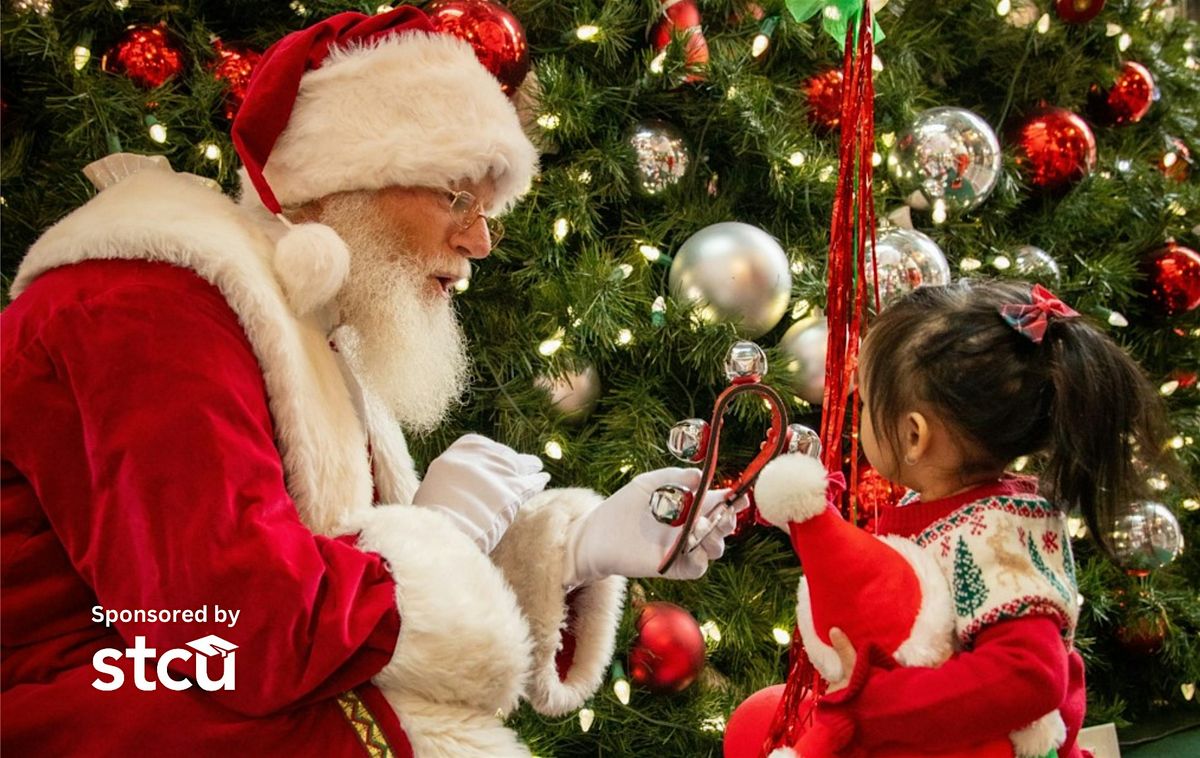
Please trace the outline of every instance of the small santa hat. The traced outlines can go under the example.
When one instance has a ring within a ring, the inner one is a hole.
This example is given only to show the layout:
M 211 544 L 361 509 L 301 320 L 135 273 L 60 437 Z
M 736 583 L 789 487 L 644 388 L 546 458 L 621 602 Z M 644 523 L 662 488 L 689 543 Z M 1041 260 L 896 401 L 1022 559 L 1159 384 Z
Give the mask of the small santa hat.
M 282 217 L 282 206 L 296 206 L 336 192 L 380 189 L 391 186 L 440 187 L 461 181 L 495 180 L 496 194 L 489 212 L 503 211 L 526 193 L 537 170 L 537 152 L 522 129 L 515 107 L 466 41 L 435 31 L 426 14 L 413 6 L 403 6 L 375 16 L 346 11 L 283 38 L 266 50 L 254 73 L 232 128 L 233 143 L 243 163 L 243 201 L 258 200 L 291 227 L 276 246 L 274 266 L 294 309 L 302 313 L 324 304 L 339 292 L 349 268 L 349 250 L 330 227 L 309 223 L 293 226 Z
M 804 572 L 798 595 L 797 618 L 805 648 L 814 665 L 828 681 L 839 681 L 851 672 L 844 672 L 839 658 L 830 644 L 829 629 L 839 627 L 859 651 L 871 644 L 890 654 L 902 666 L 935 666 L 948 658 L 953 650 L 954 617 L 948 586 L 934 559 L 908 540 L 890 537 L 878 538 L 846 522 L 832 504 L 838 493 L 832 484 L 827 498 L 827 475 L 822 463 L 805 455 L 795 454 L 779 457 L 765 467 L 756 484 L 755 497 L 761 516 L 773 524 L 787 524 Z

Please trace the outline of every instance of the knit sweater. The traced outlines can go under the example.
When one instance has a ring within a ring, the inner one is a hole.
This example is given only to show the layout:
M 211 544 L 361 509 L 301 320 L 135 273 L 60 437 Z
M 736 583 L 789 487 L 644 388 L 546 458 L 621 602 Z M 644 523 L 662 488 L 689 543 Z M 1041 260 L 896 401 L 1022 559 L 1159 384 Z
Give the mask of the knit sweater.
M 874 755 L 898 748 L 910 748 L 924 754 L 960 749 L 1019 730 L 1056 709 L 1066 724 L 1066 737 L 1057 754 L 1064 758 L 1082 755 L 1075 743 L 1086 705 L 1082 661 L 1072 645 L 1079 604 L 1065 517 L 1038 494 L 1033 479 L 1008 477 L 937 501 L 923 502 L 912 492 L 898 506 L 880 511 L 877 533 L 908 537 L 937 560 L 950 585 L 956 611 L 956 631 L 960 652 L 936 668 L 901 668 L 875 655 L 860 655 L 848 687 L 821 700 L 812 728 L 842 735 L 828 742 L 845 746 L 836 755 Z

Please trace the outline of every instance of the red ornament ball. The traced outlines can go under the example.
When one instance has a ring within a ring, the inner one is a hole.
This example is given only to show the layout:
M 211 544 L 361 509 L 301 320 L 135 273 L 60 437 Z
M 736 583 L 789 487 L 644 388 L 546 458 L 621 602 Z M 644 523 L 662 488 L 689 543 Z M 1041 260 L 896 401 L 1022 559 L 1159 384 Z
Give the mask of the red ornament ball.
M 808 114 L 809 120 L 817 127 L 831 131 L 836 130 L 840 123 L 843 82 L 842 70 L 834 68 L 813 75 L 806 79 L 803 85 L 809 107 Z
M 505 94 L 512 96 L 526 78 L 531 66 L 529 49 L 523 27 L 513 14 L 503 6 L 486 0 L 437 0 L 424 8 L 435 28 L 441 32 L 451 34 L 471 44 L 480 62 L 498 79 Z
M 1051 107 L 1034 112 L 1018 128 L 1016 135 L 1016 151 L 1015 160 L 1028 182 L 1035 187 L 1044 190 L 1060 190 L 1087 176 L 1094 168 L 1097 157 L 1095 137 L 1091 129 L 1080 116 L 1063 108 Z
M 101 68 L 107 73 L 124 75 L 140 86 L 150 89 L 158 87 L 183 69 L 183 52 L 165 28 L 159 25 L 136 25 L 128 28 L 122 38 L 102 57 Z
M 777 684 L 759 690 L 744 701 L 733 711 L 726 725 L 723 744 L 724 758 L 759 758 L 786 686 L 785 684 Z M 811 704 L 812 694 L 808 693 L 799 707 L 803 710 Z M 800 719 L 802 735 L 806 720 Z
M 1173 316 L 1197 308 L 1200 304 L 1200 253 L 1171 241 L 1165 246 L 1153 252 L 1146 260 L 1146 271 L 1150 287 L 1148 295 L 1155 308 L 1164 316 Z
M 657 693 L 678 693 L 693 683 L 705 665 L 705 645 L 702 633 L 694 617 L 684 609 L 669 602 L 650 602 L 641 609 L 636 625 L 638 632 L 628 656 L 630 677 L 635 684 Z
M 1102 10 L 1105 4 L 1105 0 L 1056 0 L 1054 5 L 1057 16 L 1065 22 L 1075 24 L 1085 23 L 1096 17 Z
M 1162 157 L 1158 162 L 1158 167 L 1168 179 L 1178 183 L 1186 182 L 1190 175 L 1192 164 L 1192 158 L 1188 146 L 1180 139 L 1173 137 L 1166 137 L 1167 146 Z
M 1123 65 L 1111 88 L 1106 90 L 1095 84 L 1090 88 L 1088 96 L 1088 111 L 1098 123 L 1109 125 L 1124 125 L 1138 122 L 1147 114 L 1155 99 L 1157 89 L 1152 74 L 1141 64 L 1127 60 Z
M 664 16 L 655 26 L 650 37 L 654 49 L 661 52 L 669 45 L 673 33 L 684 39 L 685 64 L 690 68 L 700 68 L 709 62 L 709 51 L 706 39 L 702 30 L 700 13 L 693 0 L 682 0 L 670 4 L 663 2 L 665 7 Z M 701 80 L 705 77 L 697 72 L 686 76 L 685 81 L 692 82 Z
M 218 39 L 212 42 L 218 58 L 210 64 L 209 70 L 214 78 L 227 84 L 227 92 L 225 106 L 225 117 L 232 120 L 245 98 L 252 73 L 263 55 L 259 52 L 247 46 L 235 44 L 225 45 Z

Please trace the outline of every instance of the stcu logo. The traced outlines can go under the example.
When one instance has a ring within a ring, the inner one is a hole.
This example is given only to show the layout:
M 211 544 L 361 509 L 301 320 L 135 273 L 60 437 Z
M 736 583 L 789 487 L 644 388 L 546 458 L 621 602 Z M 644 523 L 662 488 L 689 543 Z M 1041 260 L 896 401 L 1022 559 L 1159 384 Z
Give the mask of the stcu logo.
M 235 689 L 235 651 L 238 646 L 215 635 L 209 635 L 186 643 L 188 648 L 170 649 L 158 657 L 156 649 L 145 647 L 145 636 L 135 636 L 134 646 L 123 651 L 115 648 L 105 648 L 97 651 L 93 657 L 93 667 L 102 675 L 110 677 L 107 681 L 98 676 L 91 684 L 96 690 L 113 691 L 124 685 L 124 672 L 110 661 L 119 660 L 123 655 L 136 661 L 133 669 L 135 685 L 141 691 L 154 691 L 159 682 L 168 689 L 178 691 L 186 690 L 194 684 L 189 678 L 173 679 L 167 666 L 174 661 L 186 661 L 196 653 L 195 682 L 202 690 L 211 691 Z M 223 658 L 223 667 L 219 680 L 212 679 L 209 670 L 210 658 Z M 157 682 L 146 678 L 147 663 L 157 656 Z

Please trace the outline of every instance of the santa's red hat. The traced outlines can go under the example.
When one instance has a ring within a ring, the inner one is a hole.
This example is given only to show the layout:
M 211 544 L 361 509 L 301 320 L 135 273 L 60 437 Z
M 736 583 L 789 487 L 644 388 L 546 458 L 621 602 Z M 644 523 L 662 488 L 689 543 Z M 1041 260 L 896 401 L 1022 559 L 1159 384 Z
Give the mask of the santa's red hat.
M 793 454 L 774 459 L 762 472 L 755 487 L 756 503 L 763 518 L 774 524 L 787 524 L 805 574 L 798 593 L 797 620 L 805 648 L 814 665 L 829 682 L 838 681 L 848 676 L 830 643 L 829 629 L 839 627 L 859 651 L 872 644 L 904 666 L 934 666 L 946 660 L 953 651 L 954 615 L 947 583 L 935 561 L 912 542 L 898 537 L 876 537 L 847 523 L 827 501 L 827 475 L 822 463 L 805 455 Z
M 341 191 L 382 189 L 389 186 L 440 187 L 459 181 L 495 180 L 496 194 L 488 213 L 505 210 L 526 192 L 537 170 L 537 152 L 523 131 L 516 109 L 466 41 L 436 32 L 424 12 L 410 5 L 381 14 L 341 13 L 285 37 L 270 47 L 259 62 L 233 125 L 232 139 L 243 164 L 243 202 L 258 200 L 272 213 Z M 350 263 L 347 248 L 330 228 L 317 224 L 301 224 L 293 228 L 277 245 L 274 265 L 297 312 L 307 311 L 331 299 L 341 287 Z

